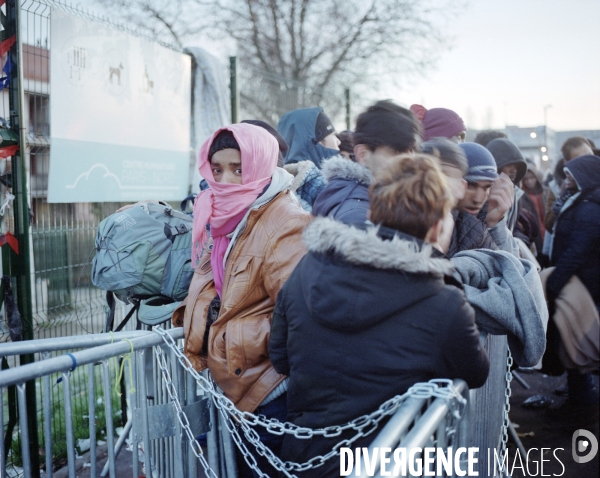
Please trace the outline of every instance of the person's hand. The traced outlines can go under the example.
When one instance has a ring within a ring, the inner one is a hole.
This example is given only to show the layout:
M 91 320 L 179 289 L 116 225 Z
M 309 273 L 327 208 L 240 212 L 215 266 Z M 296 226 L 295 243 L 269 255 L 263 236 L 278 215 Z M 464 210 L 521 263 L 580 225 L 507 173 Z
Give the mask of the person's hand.
M 144 200 L 138 202 L 134 204 L 130 204 L 123 206 L 114 212 L 119 213 L 139 205 L 151 203 L 159 203 L 159 201 L 155 200 Z
M 499 177 L 494 183 L 490 190 L 488 201 L 488 208 L 485 222 L 488 228 L 491 228 L 497 224 L 505 215 L 514 203 L 514 185 L 507 174 L 501 173 Z

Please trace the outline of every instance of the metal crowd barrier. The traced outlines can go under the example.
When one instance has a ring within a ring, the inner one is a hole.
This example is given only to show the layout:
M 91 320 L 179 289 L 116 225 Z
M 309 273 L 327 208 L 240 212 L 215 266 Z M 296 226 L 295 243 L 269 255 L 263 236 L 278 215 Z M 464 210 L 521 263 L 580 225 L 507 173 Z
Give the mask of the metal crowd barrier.
M 449 400 L 442 398 L 431 399 L 426 398 L 412 397 L 407 398 L 382 429 L 368 448 L 369 456 L 373 456 L 373 449 L 378 448 L 388 448 L 392 450 L 399 448 L 403 448 L 407 450 L 430 447 L 442 448 L 447 450 L 451 445 L 455 450 L 459 447 L 468 447 L 470 442 L 470 419 L 469 390 L 464 380 L 454 380 L 453 384 L 455 388 L 467 402 L 463 409 L 463 415 L 458 419 L 458 423 L 454 423 L 453 408 Z M 375 475 L 368 475 L 364 460 L 361 458 L 361 478 L 369 476 L 381 477 L 381 453 L 375 468 Z M 466 469 L 463 459 L 461 459 L 462 469 Z
M 0 372 L 0 391 L 16 384 L 18 397 L 23 473 L 24 478 L 32 477 L 27 422 L 25 383 L 31 380 L 41 379 L 45 445 L 46 477 L 52 478 L 52 433 L 50 415 L 52 382 L 60 382 L 64 393 L 63 403 L 68 459 L 68 476 L 76 478 L 76 454 L 72 415 L 71 372 L 77 367 L 86 367 L 88 372 L 88 403 L 90 448 L 89 455 L 90 476 L 117 476 L 116 463 L 117 456 L 128 439 L 133 452 L 133 478 L 142 475 L 165 478 L 195 478 L 199 476 L 198 460 L 191 451 L 164 386 L 151 347 L 159 346 L 168 353 L 171 376 L 195 436 L 207 433 L 207 460 L 217 477 L 236 477 L 235 450 L 222 419 L 210 400 L 198 394 L 195 381 L 183 369 L 158 334 L 152 332 L 133 331 L 117 333 L 47 339 L 0 344 L 0 357 L 36 352 L 41 353 L 43 360 Z M 438 447 L 446 449 L 472 446 L 469 392 L 464 380 L 454 380 L 454 386 L 467 402 L 462 407 L 462 416 L 458 419 L 451 399 L 410 397 L 402 404 L 375 438 L 369 449 L 387 447 L 391 448 Z M 128 405 L 128 420 L 119 438 L 115 438 L 112 407 L 113 389 L 117 379 L 110 372 L 108 359 L 129 355 L 132 362 L 124 367 Z M 95 369 L 99 364 L 102 368 L 102 383 L 106 422 L 106 436 L 108 459 L 102 471 L 98 466 L 96 421 L 91 418 L 96 416 Z M 0 439 L 0 477 L 6 476 L 4 441 Z M 176 340 L 183 339 L 183 328 L 177 328 L 166 331 Z M 79 348 L 83 350 L 51 358 L 50 353 Z M 0 406 L 0 426 L 4 429 L 4 410 Z
M 480 449 L 479 461 L 475 470 L 482 476 L 488 476 L 487 469 L 493 469 L 493 461 L 494 451 L 502 454 L 502 445 L 504 414 L 506 406 L 507 382 L 506 383 L 508 348 L 506 335 L 486 335 L 484 346 L 490 361 L 490 369 L 486 383 L 482 387 L 470 391 L 472 425 L 471 430 L 472 434 L 471 445 Z M 488 449 L 490 454 L 490 462 L 488 465 Z
M 45 440 L 46 478 L 52 478 L 53 468 L 51 407 L 52 387 L 61 385 L 63 390 L 62 414 L 64 418 L 65 438 L 67 444 L 68 476 L 76 478 L 76 454 L 73 424 L 73 392 L 71 388 L 71 375 L 75 368 L 86 367 L 88 380 L 89 458 L 90 476 L 117 476 L 116 458 L 128 439 L 133 452 L 133 478 L 141 476 L 140 461 L 144 467 L 146 476 L 159 476 L 163 478 L 198 477 L 198 459 L 189 451 L 190 447 L 181 431 L 152 352 L 153 346 L 165 346 L 162 338 L 153 332 L 133 331 L 117 333 L 47 339 L 0 344 L 0 356 L 9 356 L 35 352 L 41 354 L 43 360 L 6 370 L 0 371 L 0 393 L 8 386 L 17 386 L 23 477 L 28 478 L 33 474 L 29 445 L 25 383 L 31 380 L 41 379 L 42 399 L 43 433 Z M 209 425 L 218 421 L 208 399 L 198 395 L 195 381 L 170 357 L 171 376 L 195 436 L 207 433 L 207 458 L 212 469 L 217 471 L 217 476 L 226 476 L 219 472 L 236 460 L 230 448 L 224 448 L 228 438 L 223 430 Z M 117 380 L 109 368 L 109 359 L 130 354 L 130 364 L 125 364 L 123 372 L 128 405 L 127 410 L 128 420 L 117 441 L 113 419 L 113 388 Z M 101 366 L 103 402 L 106 419 L 106 439 L 108 459 L 103 470 L 99 470 L 96 444 L 98 437 L 95 418 L 97 413 L 95 367 Z M 0 477 L 6 477 L 6 466 L 4 440 L 0 440 Z M 176 340 L 183 338 L 183 328 L 178 328 L 167 331 Z M 82 348 L 69 354 L 49 358 L 51 353 Z M 4 407 L 0 407 L 0 428 L 5 429 Z

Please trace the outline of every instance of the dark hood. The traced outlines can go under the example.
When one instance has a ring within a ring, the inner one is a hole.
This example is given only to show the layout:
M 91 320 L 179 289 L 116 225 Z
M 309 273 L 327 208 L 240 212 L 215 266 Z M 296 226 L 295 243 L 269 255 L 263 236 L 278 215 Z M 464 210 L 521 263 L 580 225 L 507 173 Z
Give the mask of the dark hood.
M 315 138 L 315 128 L 318 115 L 324 110 L 319 107 L 314 107 L 295 110 L 287 113 L 280 119 L 277 129 L 279 133 L 283 136 L 289 148 L 285 157 L 285 164 L 293 163 L 308 160 L 312 161 L 319 169 L 323 160 L 339 154 L 339 151 L 322 146 Z
M 356 331 L 368 328 L 437 293 L 443 286 L 443 281 L 439 281 L 439 287 L 422 287 L 426 283 L 431 284 L 431 276 L 442 278 L 452 273 L 453 267 L 450 261 L 442 257 L 436 257 L 431 246 L 401 233 L 390 234 L 388 230 L 371 227 L 360 228 L 346 225 L 327 218 L 317 218 L 304 230 L 304 239 L 310 254 L 301 262 L 302 293 L 312 315 L 322 326 L 338 330 Z M 395 292 L 401 282 L 404 293 L 399 297 Z
M 544 188 L 543 183 L 543 176 L 542 172 L 538 169 L 534 163 L 526 159 L 527 170 L 532 172 L 536 178 L 537 184 L 533 193 L 537 194 L 542 193 Z M 522 189 L 526 190 L 525 189 L 524 185 L 522 185 Z M 530 190 L 526 192 L 531 192 Z
M 565 164 L 564 170 L 568 171 L 575 180 L 580 190 L 584 192 L 600 188 L 600 157 L 593 155 L 586 155 L 574 159 Z
M 518 147 L 508 139 L 504 138 L 498 138 L 489 142 L 486 147 L 492 154 L 496 162 L 498 171 L 503 167 L 510 164 L 516 164 L 518 169 L 517 176 L 515 180 L 515 184 L 518 184 L 524 177 L 527 171 L 527 164 Z

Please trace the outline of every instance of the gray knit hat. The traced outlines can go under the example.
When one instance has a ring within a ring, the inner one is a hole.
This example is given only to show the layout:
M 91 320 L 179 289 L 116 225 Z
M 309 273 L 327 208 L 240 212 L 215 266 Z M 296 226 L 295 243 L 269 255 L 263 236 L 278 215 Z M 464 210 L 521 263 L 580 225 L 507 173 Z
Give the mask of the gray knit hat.
M 464 179 L 469 183 L 480 181 L 493 181 L 499 177 L 495 160 L 490 151 L 484 147 L 476 143 L 461 143 L 459 145 L 465 153 L 469 165 L 468 172 Z

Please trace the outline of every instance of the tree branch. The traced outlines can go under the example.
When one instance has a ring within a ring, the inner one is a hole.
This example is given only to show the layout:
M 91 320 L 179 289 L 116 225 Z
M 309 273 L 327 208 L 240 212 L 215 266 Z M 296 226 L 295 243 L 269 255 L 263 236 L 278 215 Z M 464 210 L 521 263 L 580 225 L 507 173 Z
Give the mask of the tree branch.
M 147 8 L 150 13 L 152 13 L 152 16 L 156 19 L 168 29 L 179 48 L 183 48 L 183 45 L 178 35 L 175 31 L 172 24 L 165 19 L 161 14 L 152 7 L 148 6 Z

